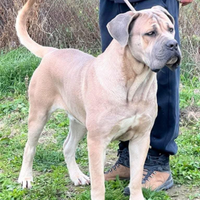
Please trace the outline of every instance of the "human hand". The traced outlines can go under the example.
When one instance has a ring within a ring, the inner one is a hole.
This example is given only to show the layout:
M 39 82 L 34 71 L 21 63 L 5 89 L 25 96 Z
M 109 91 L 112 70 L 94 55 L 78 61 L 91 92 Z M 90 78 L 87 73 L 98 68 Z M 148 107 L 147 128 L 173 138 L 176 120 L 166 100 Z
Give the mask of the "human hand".
M 179 1 L 182 5 L 183 6 L 190 4 L 193 0 L 179 0 Z

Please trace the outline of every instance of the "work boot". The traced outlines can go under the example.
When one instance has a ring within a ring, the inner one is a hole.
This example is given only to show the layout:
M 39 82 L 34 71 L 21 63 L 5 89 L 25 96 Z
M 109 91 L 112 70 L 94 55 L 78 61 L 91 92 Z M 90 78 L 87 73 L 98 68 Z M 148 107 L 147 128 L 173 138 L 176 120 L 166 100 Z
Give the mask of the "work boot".
M 131 179 L 130 178 L 130 174 L 129 161 L 129 157 L 128 148 L 125 148 L 121 150 L 118 150 L 118 155 L 119 157 L 116 163 L 111 168 L 111 169 L 104 173 L 105 180 L 107 181 L 112 180 L 116 180 L 117 175 L 121 180 Z
M 169 155 L 159 153 L 152 149 L 150 149 L 147 156 L 144 167 L 143 173 L 142 186 L 143 188 L 147 188 L 151 190 L 158 191 L 162 190 L 166 190 L 172 187 L 173 185 L 173 180 L 170 169 L 169 162 Z M 128 186 L 124 190 L 124 195 L 130 195 L 130 191 Z
M 144 167 L 142 185 L 145 189 L 146 188 L 156 191 L 162 190 L 166 190 L 172 187 L 173 185 L 173 181 L 170 169 L 169 162 L 169 155 L 158 153 L 154 150 L 150 150 L 147 156 Z

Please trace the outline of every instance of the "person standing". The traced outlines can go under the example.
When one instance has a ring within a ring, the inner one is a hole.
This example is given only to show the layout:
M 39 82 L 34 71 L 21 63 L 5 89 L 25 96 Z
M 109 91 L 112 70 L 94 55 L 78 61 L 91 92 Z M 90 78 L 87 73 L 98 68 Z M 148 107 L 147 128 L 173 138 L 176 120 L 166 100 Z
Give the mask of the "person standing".
M 157 96 L 158 106 L 158 115 L 155 121 L 150 137 L 150 146 L 144 166 L 142 185 L 146 188 L 157 191 L 171 188 L 173 185 L 173 178 L 170 170 L 169 159 L 170 155 L 173 155 L 177 153 L 177 145 L 175 142 L 179 132 L 179 89 L 180 69 L 173 71 L 169 70 L 166 66 L 157 74 L 158 86 Z M 106 27 L 107 23 L 113 19 L 117 15 L 126 12 L 130 10 L 123 0 L 100 0 L 99 23 L 101 36 L 102 50 L 103 52 L 112 41 L 112 37 L 110 36 Z M 174 17 L 175 23 L 175 39 L 180 43 L 178 24 L 179 8 L 179 4 L 186 5 L 192 2 L 192 0 L 179 0 L 181 1 L 173 0 L 130 0 L 131 4 L 137 11 L 150 8 L 158 5 L 164 7 Z M 119 157 L 114 166 L 105 173 L 105 180 L 115 180 L 118 175 L 120 179 L 130 179 L 130 167 L 129 162 L 128 141 L 124 142 L 120 142 L 119 145 L 118 155 Z M 129 195 L 130 193 L 128 186 L 124 191 L 125 195 Z

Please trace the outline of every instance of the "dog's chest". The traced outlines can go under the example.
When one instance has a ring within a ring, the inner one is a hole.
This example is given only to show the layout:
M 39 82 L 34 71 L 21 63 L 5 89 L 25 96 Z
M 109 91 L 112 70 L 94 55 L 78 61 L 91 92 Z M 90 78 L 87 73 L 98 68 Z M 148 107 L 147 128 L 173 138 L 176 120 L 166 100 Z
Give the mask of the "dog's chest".
M 113 135 L 113 140 L 114 140 L 118 139 L 116 140 L 122 139 L 123 136 L 124 140 L 126 140 L 127 137 L 127 140 L 129 140 L 128 138 L 132 136 L 133 136 L 133 134 L 132 129 L 133 129 L 135 125 L 139 124 L 137 118 L 135 114 L 135 116 L 125 119 L 124 119 L 117 124 L 113 127 L 111 135 L 112 133 Z
M 138 134 L 142 134 L 148 132 L 148 131 L 152 125 L 155 119 L 155 117 L 156 115 L 151 116 L 147 114 L 137 114 L 133 116 L 122 120 L 116 124 L 113 128 L 111 132 L 112 138 L 112 140 L 116 140 L 127 141 L 135 137 L 137 137 Z

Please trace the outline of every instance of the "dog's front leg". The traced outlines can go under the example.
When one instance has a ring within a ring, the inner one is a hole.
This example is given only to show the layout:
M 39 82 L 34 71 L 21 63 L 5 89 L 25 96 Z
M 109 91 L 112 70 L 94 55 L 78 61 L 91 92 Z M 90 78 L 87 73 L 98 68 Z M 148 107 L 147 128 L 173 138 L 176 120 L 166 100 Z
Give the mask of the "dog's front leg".
M 129 186 L 130 190 L 130 199 L 133 200 L 144 200 L 144 198 L 142 192 L 142 179 L 144 163 L 146 158 L 149 147 L 150 141 L 150 131 L 152 127 L 152 120 L 150 116 L 146 115 L 142 115 L 138 117 L 138 121 L 139 123 L 135 126 L 135 130 L 137 130 L 134 137 L 130 140 L 129 145 L 130 165 L 130 182 Z
M 101 134 L 97 133 L 96 134 L 96 135 L 91 136 L 89 132 L 88 134 L 87 141 L 88 145 L 89 165 L 90 176 L 91 184 L 91 199 L 94 200 L 103 200 L 105 199 L 105 195 L 104 176 L 104 162 L 106 146 L 107 146 L 105 141 L 99 136 Z
M 147 153 L 149 145 L 149 137 L 148 135 L 146 136 L 145 134 L 145 136 L 135 139 L 130 140 L 129 145 L 130 163 L 130 182 L 129 186 L 130 190 L 130 199 L 133 200 L 144 200 L 144 198 L 142 192 L 142 182 L 143 168 Z

